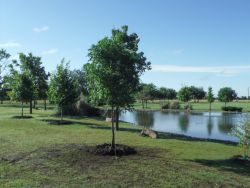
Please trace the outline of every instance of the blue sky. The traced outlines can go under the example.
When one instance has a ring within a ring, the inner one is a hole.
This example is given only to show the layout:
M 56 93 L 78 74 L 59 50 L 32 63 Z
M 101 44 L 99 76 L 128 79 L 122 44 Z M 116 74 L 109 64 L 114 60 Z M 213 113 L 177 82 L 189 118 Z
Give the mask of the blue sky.
M 125 25 L 129 25 L 129 32 L 136 32 L 141 39 L 140 50 L 144 51 L 145 55 L 152 64 L 152 70 L 142 76 L 142 81 L 148 83 L 152 82 L 158 86 L 163 86 L 178 89 L 184 85 L 203 86 L 206 91 L 208 86 L 214 87 L 215 94 L 222 86 L 229 86 L 236 90 L 239 95 L 247 95 L 247 89 L 250 85 L 249 79 L 250 71 L 250 0 L 171 0 L 98 0 L 52 0 L 0 0 L 0 48 L 5 48 L 16 59 L 18 52 L 31 52 L 35 55 L 41 56 L 47 71 L 53 71 L 63 57 L 71 61 L 71 68 L 81 68 L 88 60 L 87 55 L 89 47 L 105 36 L 110 36 L 111 29 Z

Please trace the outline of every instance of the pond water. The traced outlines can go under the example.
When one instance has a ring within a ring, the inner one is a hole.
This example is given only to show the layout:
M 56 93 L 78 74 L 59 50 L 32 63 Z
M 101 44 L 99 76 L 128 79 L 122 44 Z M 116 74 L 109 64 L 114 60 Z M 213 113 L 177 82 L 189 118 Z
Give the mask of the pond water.
M 139 125 L 157 131 L 168 132 L 172 133 L 183 134 L 189 136 L 200 138 L 204 138 L 224 140 L 229 141 L 237 141 L 237 139 L 229 135 L 233 126 L 240 122 L 245 114 L 240 113 L 236 113 L 208 112 L 194 112 L 190 113 L 184 112 L 173 112 L 151 111 L 134 111 L 132 112 L 126 111 L 121 113 L 120 120 L 124 121 L 129 122 L 135 125 Z

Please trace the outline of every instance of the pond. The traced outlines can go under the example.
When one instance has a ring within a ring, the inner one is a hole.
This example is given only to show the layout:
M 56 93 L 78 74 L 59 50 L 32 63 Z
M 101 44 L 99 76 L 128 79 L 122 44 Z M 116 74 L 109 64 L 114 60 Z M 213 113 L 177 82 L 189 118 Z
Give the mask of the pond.
M 229 135 L 233 126 L 240 122 L 243 117 L 243 113 L 237 113 L 207 112 L 194 112 L 190 113 L 184 112 L 174 112 L 152 111 L 134 111 L 132 112 L 126 111 L 121 113 L 120 120 L 128 122 L 133 124 L 138 125 L 157 131 L 167 132 L 179 134 L 183 134 L 189 136 L 200 138 L 205 138 L 222 140 L 231 141 L 237 141 L 237 139 Z

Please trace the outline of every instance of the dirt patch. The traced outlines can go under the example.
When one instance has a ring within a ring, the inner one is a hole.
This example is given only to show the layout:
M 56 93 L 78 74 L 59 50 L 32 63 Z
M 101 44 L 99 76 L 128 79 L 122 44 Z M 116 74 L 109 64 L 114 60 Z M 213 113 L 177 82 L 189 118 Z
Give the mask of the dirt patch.
M 125 145 L 116 144 L 114 149 L 111 146 L 111 144 L 108 144 L 104 143 L 106 144 L 97 145 L 96 147 L 89 150 L 90 152 L 95 154 L 98 155 L 103 155 L 116 156 L 114 155 L 121 156 L 125 156 L 133 154 L 136 154 L 136 150 L 135 149 Z
M 31 116 L 14 116 L 11 118 L 18 119 L 29 119 L 34 117 Z
M 74 123 L 75 122 L 64 120 L 42 120 L 48 123 L 50 125 L 69 125 Z

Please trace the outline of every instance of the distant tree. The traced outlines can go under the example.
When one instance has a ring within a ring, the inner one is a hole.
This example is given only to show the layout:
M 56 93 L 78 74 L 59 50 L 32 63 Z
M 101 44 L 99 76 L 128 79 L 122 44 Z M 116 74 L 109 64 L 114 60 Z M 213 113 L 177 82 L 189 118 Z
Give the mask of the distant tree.
M 177 93 L 174 89 L 168 88 L 167 89 L 167 94 L 166 92 L 167 96 L 166 94 L 166 99 L 171 100 L 176 99 Z
M 48 95 L 49 93 L 49 100 L 57 104 L 60 111 L 61 116 L 61 120 L 63 120 L 63 111 L 69 106 L 73 104 L 78 100 L 79 94 L 79 90 L 75 81 L 74 77 L 73 77 L 71 72 L 69 69 L 69 62 L 65 64 L 65 60 L 63 58 L 61 62 L 57 67 L 56 72 L 51 75 L 51 77 Z
M 148 107 L 147 106 L 148 100 L 152 100 L 158 97 L 159 97 L 159 93 L 157 93 L 157 89 L 155 85 L 151 83 L 149 84 L 141 84 L 140 87 L 139 91 L 137 93 L 137 98 L 141 101 L 143 109 Z
M 30 101 L 30 99 L 33 95 L 33 87 L 32 78 L 27 73 L 23 73 L 21 74 L 15 74 L 13 85 L 12 94 L 13 99 L 19 101 L 21 101 L 22 105 L 22 111 L 21 115 L 23 118 L 23 103 L 26 102 Z
M 116 124 L 118 129 L 119 111 L 121 108 L 130 109 L 134 101 L 134 96 L 140 87 L 139 80 L 140 75 L 146 70 L 150 68 L 150 63 L 146 61 L 143 52 L 139 52 L 138 49 L 139 37 L 134 33 L 128 35 L 128 26 L 122 26 L 122 28 L 112 30 L 112 35 L 110 38 L 106 37 L 98 42 L 97 44 L 92 46 L 89 50 L 89 63 L 84 66 L 85 68 L 87 79 L 87 84 L 90 100 L 95 103 L 101 100 L 105 100 L 107 104 L 111 106 L 112 122 L 112 142 L 111 147 L 115 152 L 115 144 L 114 119 L 116 119 Z
M 234 90 L 229 87 L 223 87 L 225 88 L 221 88 L 218 93 L 218 100 L 225 103 L 225 107 L 226 105 L 226 103 L 229 102 L 234 101 L 232 100 L 236 99 L 237 95 L 235 91 L 236 90 Z
M 199 102 L 199 100 L 203 99 L 205 97 L 206 93 L 203 89 L 204 88 L 192 86 L 190 88 L 192 98 L 191 96 L 192 99 L 193 97 L 194 102 Z
M 3 73 L 5 70 L 7 66 L 8 68 L 8 61 L 10 57 L 10 54 L 7 53 L 6 50 L 2 49 L 0 51 L 0 100 L 2 105 L 4 99 L 6 96 L 6 89 L 4 87 L 4 78 L 3 80 L 4 76 Z
M 210 87 L 208 88 L 207 99 L 209 103 L 209 111 L 211 111 L 211 105 L 214 101 L 215 100 L 214 97 L 212 89 L 212 87 Z
M 185 86 L 181 88 L 178 93 L 178 99 L 183 102 L 189 102 L 190 98 L 191 100 L 192 93 L 190 89 L 190 87 Z
M 86 74 L 84 70 L 84 69 L 79 70 L 77 69 L 76 69 L 72 71 L 72 75 L 74 79 L 75 79 L 79 89 L 80 89 L 81 94 L 87 96 L 88 94 L 87 87 L 86 78 Z

